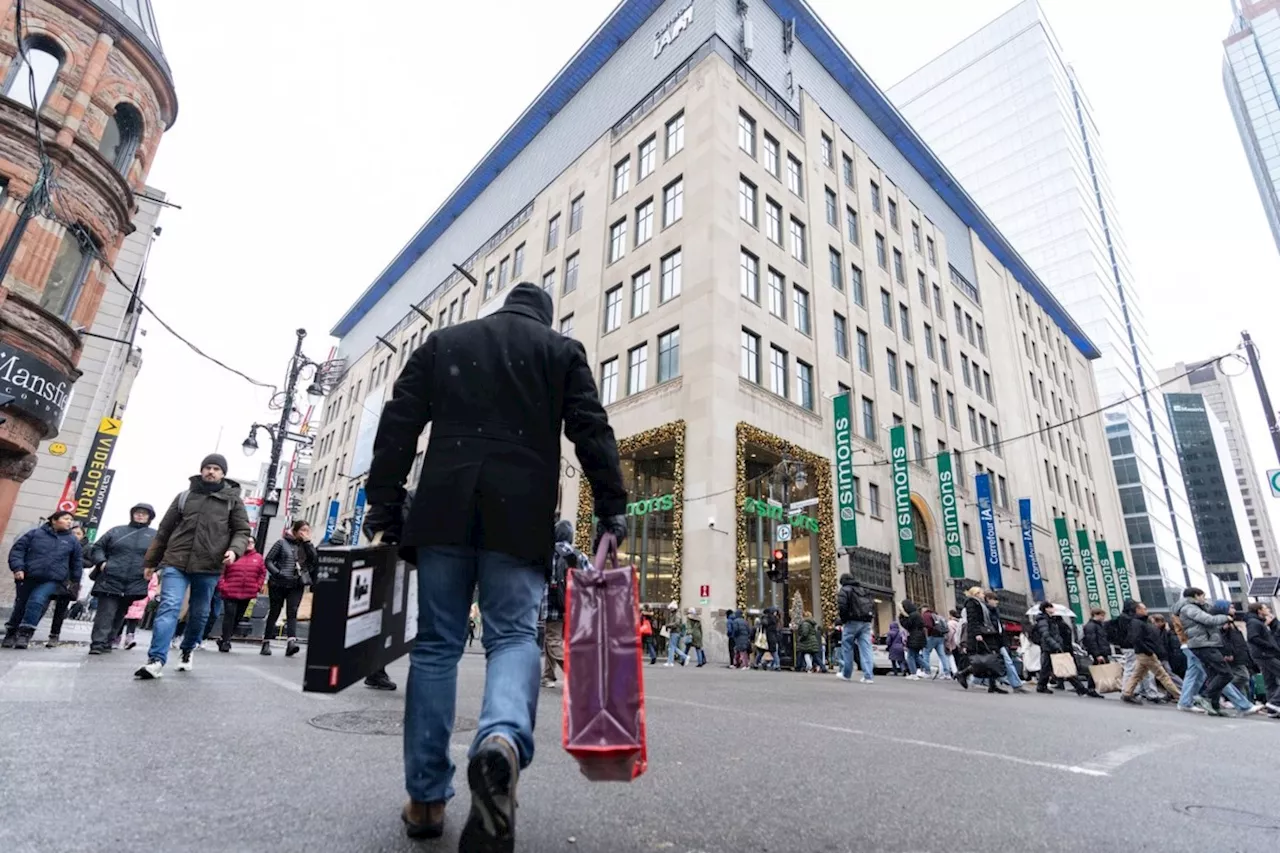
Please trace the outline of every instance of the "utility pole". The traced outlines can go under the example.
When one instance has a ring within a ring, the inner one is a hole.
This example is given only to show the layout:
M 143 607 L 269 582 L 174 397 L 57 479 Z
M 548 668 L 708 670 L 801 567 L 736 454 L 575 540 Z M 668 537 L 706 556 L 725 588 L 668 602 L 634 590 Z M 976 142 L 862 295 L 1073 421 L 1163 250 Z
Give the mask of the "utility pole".
M 303 341 L 307 334 L 305 329 L 298 328 L 296 332 L 296 340 L 295 351 L 291 359 L 281 412 L 280 420 L 272 436 L 270 460 L 266 478 L 261 515 L 255 539 L 258 552 L 264 554 L 270 519 L 278 514 L 279 504 L 278 495 L 274 500 L 272 496 L 276 489 L 277 472 L 293 408 L 295 389 L 299 374 L 306 362 L 302 355 Z
M 1242 331 L 1242 337 L 1243 343 L 1252 371 L 1277 457 L 1280 461 L 1280 427 L 1277 423 L 1276 413 L 1271 401 L 1261 370 L 1257 351 L 1251 337 L 1247 331 Z

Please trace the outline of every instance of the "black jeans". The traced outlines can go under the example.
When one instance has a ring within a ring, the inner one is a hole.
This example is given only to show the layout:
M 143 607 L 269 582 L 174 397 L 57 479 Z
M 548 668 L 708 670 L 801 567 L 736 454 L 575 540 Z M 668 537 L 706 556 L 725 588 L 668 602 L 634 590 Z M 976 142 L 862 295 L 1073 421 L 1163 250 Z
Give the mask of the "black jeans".
M 1037 680 L 1037 689 L 1047 689 L 1050 679 L 1054 677 L 1052 663 L 1050 653 L 1042 649 L 1041 656 L 1041 666 Z M 1086 693 L 1086 689 L 1081 682 L 1078 676 L 1061 679 L 1072 685 L 1078 694 Z
M 228 644 L 234 636 L 237 625 L 242 618 L 251 600 L 240 600 L 224 599 L 223 621 L 221 641 Z
M 291 588 L 283 588 L 269 584 L 268 588 L 270 605 L 267 621 L 264 627 L 264 640 L 269 640 L 275 638 L 277 631 L 276 626 L 282 605 L 286 607 L 286 638 L 296 638 L 296 619 L 299 606 L 305 589 L 301 585 Z
M 110 646 L 112 640 L 119 636 L 123 627 L 127 612 L 132 602 L 129 598 L 113 595 L 98 595 L 98 604 L 93 623 L 91 635 L 91 647 L 101 648 Z
M 1221 648 L 1215 647 L 1202 647 L 1193 650 L 1206 670 L 1207 676 L 1205 685 L 1201 691 L 1201 695 L 1210 702 L 1214 708 L 1218 708 L 1223 690 L 1231 683 L 1233 676 L 1230 666 L 1225 661 Z
M 1266 691 L 1266 703 L 1280 705 L 1280 659 L 1255 657 L 1255 662 L 1259 667 L 1263 674 Z

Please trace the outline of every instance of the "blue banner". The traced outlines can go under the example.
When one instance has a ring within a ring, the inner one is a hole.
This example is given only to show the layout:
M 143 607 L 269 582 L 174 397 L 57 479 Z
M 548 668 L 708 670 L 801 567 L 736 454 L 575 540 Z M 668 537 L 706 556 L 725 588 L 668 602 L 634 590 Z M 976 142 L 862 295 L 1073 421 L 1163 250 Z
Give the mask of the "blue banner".
M 349 544 L 355 546 L 359 545 L 362 532 L 363 523 L 366 509 L 366 497 L 364 487 L 359 487 L 356 493 L 353 521 L 353 529 L 351 539 Z
M 979 524 L 982 540 L 983 552 L 990 588 L 994 590 L 1003 588 L 999 548 L 989 474 L 983 473 L 975 476 L 976 491 L 979 513 Z
M 1034 545 L 1034 538 L 1031 514 L 1031 499 L 1022 497 L 1019 501 L 1019 507 L 1022 539 L 1032 596 L 1034 601 L 1040 602 L 1045 600 L 1045 593 L 1043 581 Z
M 329 506 L 322 542 L 328 543 L 337 526 L 340 509 L 340 502 L 336 500 L 331 500 Z

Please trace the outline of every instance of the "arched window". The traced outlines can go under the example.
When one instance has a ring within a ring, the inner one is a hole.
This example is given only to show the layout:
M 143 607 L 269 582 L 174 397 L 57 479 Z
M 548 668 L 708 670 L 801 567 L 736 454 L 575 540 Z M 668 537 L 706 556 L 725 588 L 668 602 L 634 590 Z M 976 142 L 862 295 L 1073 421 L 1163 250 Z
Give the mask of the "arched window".
M 53 267 L 47 279 L 41 299 L 41 308 L 65 320 L 71 314 L 96 254 L 97 242 L 86 228 L 76 225 L 67 229 L 63 236 Z
M 141 139 L 143 123 L 139 111 L 129 103 L 121 103 L 116 106 L 114 115 L 109 117 L 99 147 L 99 152 L 123 175 L 127 176 Z
M 39 109 L 43 104 L 54 82 L 64 58 L 63 50 L 51 39 L 41 36 L 30 36 L 25 43 L 26 61 L 20 53 L 13 58 L 4 89 L 4 96 L 27 105 L 33 109 Z M 32 101 L 30 77 L 28 69 L 34 72 L 35 100 Z

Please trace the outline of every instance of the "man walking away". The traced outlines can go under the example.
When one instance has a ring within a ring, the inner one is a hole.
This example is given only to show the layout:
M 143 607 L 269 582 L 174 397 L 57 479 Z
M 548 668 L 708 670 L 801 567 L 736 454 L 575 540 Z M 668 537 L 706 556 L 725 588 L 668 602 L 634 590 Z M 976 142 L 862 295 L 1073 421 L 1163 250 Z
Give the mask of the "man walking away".
M 925 608 L 923 617 L 927 634 L 923 661 L 925 674 L 930 674 L 932 669 L 931 660 L 932 653 L 936 652 L 939 660 L 939 670 L 932 673 L 932 678 L 936 679 L 941 674 L 951 678 L 953 675 L 946 646 L 950 630 L 949 623 L 945 617 L 929 608 Z
M 1176 702 L 1182 697 L 1179 689 L 1158 659 L 1166 644 L 1163 635 L 1164 618 L 1158 615 L 1149 617 L 1145 604 L 1137 603 L 1129 621 L 1129 635 L 1127 644 L 1135 652 L 1135 666 L 1128 679 L 1124 681 L 1122 701 L 1133 704 L 1141 704 L 1134 694 L 1141 682 L 1150 673 Z
M 1103 664 L 1110 662 L 1112 651 L 1111 644 L 1108 639 L 1105 621 L 1107 615 L 1105 610 L 1099 608 L 1091 610 L 1089 621 L 1085 623 L 1083 630 L 1082 645 L 1093 664 Z
M 1033 638 L 1041 650 L 1040 669 L 1038 675 L 1036 692 L 1043 694 L 1053 694 L 1048 686 L 1050 679 L 1054 677 L 1051 656 L 1055 654 L 1070 653 L 1070 646 L 1064 643 L 1064 637 L 1059 625 L 1062 621 L 1059 617 L 1055 617 L 1053 604 L 1046 601 L 1039 604 L 1040 613 L 1036 616 L 1032 630 Z M 1078 695 L 1084 695 L 1088 693 L 1077 675 L 1062 679 L 1072 685 Z
M 239 483 L 226 477 L 227 463 L 222 454 L 207 455 L 201 463 L 200 474 L 191 477 L 188 489 L 176 496 L 163 517 L 144 559 L 144 571 L 147 578 L 158 568 L 161 576 L 161 591 L 147 663 L 135 672 L 135 677 L 147 680 L 161 677 L 185 596 L 190 590 L 186 627 L 180 649 L 179 671 L 191 671 L 192 652 L 201 641 L 214 589 L 224 569 L 244 553 L 251 532 Z
M 0 644 L 5 648 L 26 649 L 50 599 L 61 589 L 68 589 L 77 598 L 83 569 L 83 554 L 80 543 L 72 531 L 74 519 L 70 512 L 56 511 L 49 518 L 48 522 L 28 531 L 13 542 L 8 557 L 8 565 L 17 587 L 12 613 L 5 626 L 5 634 Z
M 1231 683 L 1232 673 L 1223 655 L 1221 629 L 1231 618 L 1225 614 L 1215 615 L 1210 612 L 1205 593 L 1197 588 L 1187 588 L 1171 610 L 1172 615 L 1179 620 L 1187 636 L 1186 644 L 1205 669 L 1207 678 L 1201 695 L 1209 702 L 1211 715 L 1224 716 L 1220 706 L 1222 692 Z
M 512 289 L 502 308 L 486 318 L 435 330 L 409 358 L 381 415 L 366 490 L 370 501 L 365 530 L 402 545 L 401 555 L 418 566 L 418 635 L 411 653 L 405 720 L 405 777 L 409 800 L 401 815 L 411 838 L 442 836 L 445 806 L 454 793 L 450 744 L 456 704 L 457 663 L 462 654 L 469 609 L 478 584 L 487 672 L 484 697 L 467 773 L 472 809 L 460 837 L 460 852 L 508 853 L 514 849 L 516 788 L 519 772 L 532 762 L 539 677 L 537 615 L 552 552 L 562 430 L 573 444 L 594 498 L 598 537 L 607 533 L 620 542 L 626 536 L 626 495 L 615 437 L 597 394 L 592 368 L 581 343 L 552 330 L 553 301 L 540 287 L 524 281 Z M 429 423 L 432 427 L 418 487 L 405 519 L 401 507 L 420 435 Z
M 99 601 L 93 624 L 89 655 L 99 655 L 111 652 L 113 640 L 121 635 L 128 611 L 132 603 L 147 596 L 149 582 L 143 569 L 144 558 L 157 531 L 150 526 L 156 511 L 148 504 L 136 504 L 130 511 L 131 523 L 114 527 L 95 541 L 90 552 L 90 562 L 98 568 L 98 576 L 90 593 Z
M 555 542 L 551 573 L 544 593 L 546 605 L 545 632 L 545 661 L 542 680 L 542 687 L 557 687 L 556 666 L 563 674 L 564 668 L 563 634 L 565 599 L 565 584 L 569 569 L 578 567 L 580 562 L 578 553 L 573 544 L 573 523 L 567 519 L 559 519 L 554 528 Z
M 1266 691 L 1266 706 L 1269 716 L 1280 719 L 1280 626 L 1269 606 L 1260 602 L 1250 604 L 1246 620 L 1248 641 L 1254 662 L 1262 672 Z
M 854 646 L 857 645 L 862 672 L 861 683 L 873 683 L 874 678 L 871 627 L 874 616 L 874 600 L 868 591 L 849 573 L 841 575 L 837 603 L 838 615 L 842 625 L 842 670 L 839 676 L 846 681 L 852 680 L 854 661 Z

